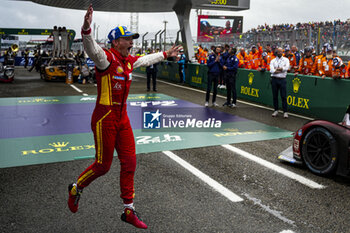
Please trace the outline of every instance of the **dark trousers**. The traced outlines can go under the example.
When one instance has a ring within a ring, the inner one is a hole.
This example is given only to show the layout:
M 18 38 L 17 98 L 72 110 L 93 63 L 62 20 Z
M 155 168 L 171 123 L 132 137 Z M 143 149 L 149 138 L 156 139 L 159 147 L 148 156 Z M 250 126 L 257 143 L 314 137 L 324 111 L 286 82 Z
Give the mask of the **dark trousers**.
M 27 68 L 28 64 L 28 58 L 26 57 L 25 59 L 24 68 Z
M 232 103 L 235 104 L 236 104 L 237 97 L 236 84 L 236 74 L 226 73 L 226 78 L 227 96 L 227 102 L 228 104 L 231 103 L 231 97 L 232 99 Z
M 212 102 L 214 103 L 216 101 L 217 89 L 218 84 L 219 74 L 208 73 L 208 80 L 207 87 L 206 98 L 206 102 L 209 102 L 210 94 L 212 86 L 213 84 L 213 97 Z
M 280 96 L 281 96 L 283 112 L 287 112 L 287 105 L 286 86 L 286 80 L 285 78 L 279 79 L 281 78 L 276 78 L 272 77 L 272 81 L 271 82 L 272 86 L 273 102 L 275 111 L 277 111 L 279 107 L 278 98 L 278 93 L 280 90 Z
M 153 90 L 156 90 L 156 80 L 157 72 L 153 71 L 154 72 L 147 72 L 147 90 L 150 90 L 150 81 L 152 77 Z
M 226 71 L 221 71 L 219 76 L 219 80 L 218 84 L 223 85 L 225 85 L 225 80 L 226 82 L 225 78 L 226 80 L 225 75 L 226 77 Z
M 184 66 L 179 65 L 179 69 L 180 83 L 184 83 L 185 82 L 184 78 L 184 74 L 185 70 Z

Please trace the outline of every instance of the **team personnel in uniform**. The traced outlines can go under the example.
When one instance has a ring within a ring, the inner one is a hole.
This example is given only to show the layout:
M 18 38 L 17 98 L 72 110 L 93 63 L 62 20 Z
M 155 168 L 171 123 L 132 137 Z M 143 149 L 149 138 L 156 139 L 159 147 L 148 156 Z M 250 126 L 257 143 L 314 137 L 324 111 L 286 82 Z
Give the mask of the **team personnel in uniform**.
M 346 77 L 345 76 L 340 68 L 343 64 L 343 63 L 340 57 L 333 55 L 333 48 L 328 44 L 326 48 L 326 56 L 322 58 L 318 64 L 318 70 L 322 78 L 328 77 L 339 78 L 342 76 Z M 335 61 L 334 65 L 333 62 L 333 61 Z
M 113 158 L 114 150 L 116 148 L 121 167 L 120 176 L 120 181 L 121 197 L 124 203 L 124 211 L 121 217 L 122 220 L 133 225 L 138 228 L 147 228 L 146 224 L 140 220 L 135 211 L 133 206 L 134 192 L 134 176 L 136 165 L 135 143 L 133 133 L 126 110 L 127 106 L 126 102 L 128 95 L 130 86 L 132 79 L 131 75 L 133 68 L 150 65 L 161 61 L 169 57 L 177 56 L 179 47 L 173 47 L 166 52 L 153 54 L 141 57 L 133 56 L 129 54 L 133 44 L 133 39 L 139 38 L 139 34 L 129 32 L 126 27 L 120 26 L 112 29 L 108 36 L 109 41 L 111 44 L 111 49 L 105 50 L 100 47 L 91 36 L 91 26 L 93 10 L 92 5 L 90 5 L 85 16 L 82 31 L 84 49 L 89 56 L 95 63 L 97 86 L 98 92 L 96 104 L 92 117 L 91 124 L 94 136 L 96 154 L 94 163 L 87 168 L 78 178 L 77 182 L 69 185 L 68 190 L 69 193 L 68 204 L 69 209 L 74 213 L 78 211 L 78 202 L 83 189 L 100 176 L 105 174 L 109 171 Z
M 180 56 L 176 59 L 178 59 L 177 64 L 178 62 L 179 70 L 180 84 L 184 84 L 186 79 L 185 72 L 186 57 L 183 50 L 181 48 L 180 52 Z
M 301 59 L 301 55 L 299 51 L 298 50 L 298 49 L 294 44 L 291 48 L 291 52 L 295 55 L 297 67 L 299 64 Z
M 235 55 L 238 49 L 234 48 L 230 48 L 229 51 L 229 55 L 224 64 L 223 68 L 225 72 L 226 79 L 227 93 L 227 100 L 225 104 L 222 106 L 236 107 L 237 94 L 236 89 L 236 75 L 238 70 L 239 62 L 238 58 Z M 231 100 L 231 93 L 232 95 L 232 103 Z
M 149 93 L 150 89 L 150 84 L 152 78 L 152 83 L 153 91 L 157 91 L 156 85 L 156 81 L 158 69 L 157 67 L 158 63 L 156 63 L 146 67 L 147 83 L 147 90 Z
M 345 78 L 348 79 L 350 78 L 350 61 L 349 61 L 347 66 L 346 69 L 346 73 Z
M 295 55 L 292 53 L 291 52 L 289 44 L 288 46 L 287 44 L 285 48 L 285 52 L 284 56 L 289 59 L 290 67 L 288 71 L 289 72 L 293 73 L 294 72 L 297 70 L 298 70 L 298 68 Z
M 278 114 L 279 105 L 278 100 L 278 92 L 280 92 L 282 103 L 283 110 L 284 114 L 284 118 L 288 118 L 287 109 L 286 83 L 286 80 L 287 72 L 289 69 L 290 64 L 289 63 L 289 59 L 285 57 L 281 56 L 283 55 L 283 49 L 278 47 L 277 52 L 277 57 L 272 60 L 270 64 L 270 66 L 272 90 L 273 97 L 274 111 L 272 115 L 275 118 Z
M 346 72 L 346 67 L 341 58 L 335 55 L 333 59 L 332 76 L 333 79 L 342 79 L 346 78 L 347 70 Z
M 221 57 L 220 56 L 221 48 L 217 46 L 214 50 L 214 53 L 210 55 L 207 62 L 208 70 L 208 78 L 205 105 L 206 107 L 209 106 L 209 101 L 211 89 L 213 86 L 213 91 L 212 106 L 217 107 L 218 105 L 216 102 L 217 88 L 219 76 L 222 68 L 220 61 Z
M 312 70 L 314 66 L 315 60 L 315 59 L 312 55 L 312 48 L 310 47 L 306 47 L 304 50 L 304 55 L 301 59 L 299 64 L 299 68 L 296 73 L 296 74 L 309 75 L 313 75 L 313 70 Z
M 321 54 L 320 54 L 317 56 L 315 56 L 315 61 L 313 65 L 312 72 L 313 74 L 317 76 L 321 76 L 322 75 L 319 69 L 320 67 L 321 69 L 321 63 L 322 59 L 326 57 L 326 48 L 330 45 L 327 43 L 326 42 L 323 46 Z
M 220 73 L 219 79 L 218 88 L 223 89 L 221 88 L 226 88 L 225 82 L 226 80 L 226 73 L 224 69 L 222 69 Z M 229 56 L 229 51 L 230 47 L 227 43 L 224 47 L 224 51 L 221 55 L 221 61 L 220 61 L 222 66 L 224 65 L 226 61 Z
M 249 55 L 249 64 L 248 69 L 252 69 L 257 70 L 259 68 L 260 64 L 261 56 L 263 52 L 262 48 L 258 43 L 258 49 L 256 45 L 253 45 L 251 51 Z
M 250 64 L 249 55 L 246 54 L 248 53 L 246 53 L 244 48 L 241 48 L 239 54 L 238 53 L 237 57 L 239 60 L 239 68 L 241 68 L 250 69 Z
M 269 71 L 270 71 L 270 65 L 271 59 L 270 55 L 266 52 L 263 52 L 262 54 L 262 58 L 260 62 L 259 68 L 257 70 L 262 72 Z

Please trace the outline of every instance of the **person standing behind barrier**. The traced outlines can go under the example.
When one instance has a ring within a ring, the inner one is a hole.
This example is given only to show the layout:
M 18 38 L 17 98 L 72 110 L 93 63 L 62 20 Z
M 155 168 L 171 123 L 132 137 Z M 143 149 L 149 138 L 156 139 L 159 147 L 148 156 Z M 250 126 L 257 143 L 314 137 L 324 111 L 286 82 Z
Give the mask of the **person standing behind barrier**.
M 290 47 L 291 46 L 287 45 L 285 47 L 285 52 L 284 56 L 289 59 L 290 67 L 288 71 L 289 72 L 290 72 L 294 73 L 296 69 L 297 71 L 298 69 L 296 61 L 296 58 L 294 54 L 292 53 L 291 52 Z
M 150 89 L 150 82 L 152 77 L 152 81 L 153 91 L 157 92 L 155 91 L 157 91 L 156 86 L 156 79 L 158 70 L 157 67 L 158 63 L 156 63 L 146 67 L 147 81 L 147 90 L 149 93 Z M 154 52 L 155 51 L 151 52 L 154 53 Z
M 335 79 L 346 75 L 344 74 L 340 74 L 342 73 L 340 68 L 343 64 L 342 60 L 340 57 L 333 55 L 333 49 L 328 43 L 326 50 L 326 56 L 322 58 L 318 64 L 318 70 L 322 78 L 329 77 L 335 78 Z
M 296 72 L 295 74 L 309 75 L 313 75 L 312 69 L 313 69 L 315 61 L 315 59 L 312 55 L 312 48 L 310 47 L 306 47 L 304 50 L 304 55 L 301 59 L 299 64 L 299 68 Z
M 68 55 L 68 51 L 69 53 L 68 49 L 69 33 L 66 29 L 66 27 L 63 27 L 61 33 L 61 56 L 67 57 Z
M 258 42 L 258 46 L 254 45 L 252 47 L 251 51 L 249 55 L 249 64 L 248 68 L 251 69 L 257 70 L 259 67 L 260 62 L 261 58 L 261 56 L 263 52 L 262 48 Z
M 242 68 L 249 69 L 250 64 L 249 63 L 249 57 L 246 53 L 244 48 L 242 48 L 241 47 L 240 52 L 237 56 L 237 57 L 239 60 L 239 68 Z
M 230 46 L 227 44 L 226 43 L 224 47 L 224 51 L 221 55 L 221 60 L 220 62 L 223 67 L 226 62 L 226 61 L 229 56 L 229 52 Z M 223 70 L 222 71 L 220 74 L 219 79 L 218 88 L 222 88 L 224 89 L 226 88 L 225 83 L 226 79 L 225 75 L 226 76 L 225 72 L 227 71 Z
M 268 54 L 267 52 L 263 52 L 262 55 L 262 59 L 260 60 L 260 64 L 258 69 L 257 70 L 262 72 L 269 71 L 270 71 L 270 66 L 271 58 Z
M 235 55 L 238 49 L 234 48 L 230 48 L 229 51 L 229 55 L 224 64 L 223 68 L 225 72 L 227 91 L 227 100 L 225 104 L 222 106 L 236 107 L 237 94 L 236 89 L 236 75 L 238 70 L 239 62 L 238 58 Z M 231 93 L 232 95 L 232 104 L 231 101 Z
M 177 61 L 179 68 L 179 74 L 180 80 L 180 84 L 184 84 L 185 82 L 185 69 L 186 57 L 184 53 L 184 51 L 182 48 L 180 51 L 180 56 L 178 57 L 178 61 Z
M 208 78 L 206 95 L 206 99 L 205 106 L 208 107 L 209 105 L 210 94 L 212 86 L 213 86 L 213 91 L 212 106 L 216 107 L 219 105 L 216 103 L 217 87 L 221 68 L 220 59 L 220 55 L 221 49 L 220 47 L 216 47 L 213 54 L 210 55 L 207 62 L 208 70 Z
M 282 105 L 284 114 L 284 118 L 288 118 L 287 109 L 286 87 L 286 82 L 287 70 L 288 72 L 290 66 L 289 59 L 285 57 L 281 56 L 283 55 L 283 49 L 278 47 L 277 52 L 277 57 L 272 60 L 270 64 L 271 79 L 273 99 L 274 109 L 274 113 L 273 111 L 272 117 L 276 117 L 278 114 L 279 105 L 278 102 L 278 93 L 280 90 L 280 93 L 282 101 Z
M 299 51 L 298 50 L 298 49 L 294 44 L 291 48 L 291 52 L 295 55 L 296 61 L 297 66 L 298 66 L 302 57 Z

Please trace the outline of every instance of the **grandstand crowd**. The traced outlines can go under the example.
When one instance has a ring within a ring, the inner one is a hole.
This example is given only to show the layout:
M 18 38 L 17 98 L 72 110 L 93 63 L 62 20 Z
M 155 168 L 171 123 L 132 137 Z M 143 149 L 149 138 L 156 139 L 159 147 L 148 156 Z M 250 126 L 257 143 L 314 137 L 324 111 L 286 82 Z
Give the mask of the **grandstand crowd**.
M 269 31 L 270 32 L 285 31 L 301 29 L 309 29 L 311 26 L 311 29 L 326 28 L 332 28 L 332 30 L 334 26 L 340 26 L 345 28 L 346 30 L 350 26 L 350 22 L 348 21 L 344 21 L 336 20 L 334 21 L 317 22 L 299 23 L 295 24 L 291 24 L 267 25 L 265 22 L 265 25 L 260 25 L 256 28 L 254 28 L 248 31 L 248 33 Z
M 288 58 L 290 63 L 290 68 L 287 72 L 297 74 L 319 76 L 323 78 L 326 77 L 331 77 L 335 79 L 349 79 L 350 73 L 350 61 L 346 65 L 333 49 L 333 48 L 329 43 L 325 43 L 320 54 L 316 54 L 315 49 L 311 46 L 307 47 L 303 50 L 299 51 L 296 46 L 285 45 L 283 56 Z M 257 45 L 252 45 L 250 51 L 247 51 L 243 48 L 240 49 L 236 55 L 239 60 L 239 68 L 257 70 L 262 72 L 270 70 L 270 63 L 272 59 L 276 58 L 277 54 L 277 46 L 272 46 L 268 44 L 263 48 L 258 42 Z M 198 63 L 206 65 L 208 57 L 210 54 L 207 48 L 203 48 L 200 44 L 196 56 Z M 232 46 L 227 44 L 223 46 L 213 46 L 209 49 L 213 51 L 218 47 L 220 48 L 222 59 L 225 59 L 225 55 Z

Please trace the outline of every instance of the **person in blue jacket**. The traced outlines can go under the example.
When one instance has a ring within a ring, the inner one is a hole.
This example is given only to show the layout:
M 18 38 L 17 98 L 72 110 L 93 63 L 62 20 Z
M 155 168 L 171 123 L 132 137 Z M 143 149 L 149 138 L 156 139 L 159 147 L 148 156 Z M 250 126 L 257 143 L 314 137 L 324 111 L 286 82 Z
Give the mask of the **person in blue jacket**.
M 212 86 L 213 86 L 213 91 L 212 106 L 217 107 L 218 105 L 216 102 L 217 89 L 219 76 L 222 68 L 220 61 L 221 57 L 220 56 L 221 49 L 220 47 L 216 47 L 213 54 L 211 54 L 208 58 L 207 64 L 208 70 L 208 76 L 207 87 L 206 98 L 205 107 L 209 106 L 209 102 L 210 94 Z
M 225 62 L 223 66 L 224 71 L 225 69 L 226 77 L 227 96 L 227 100 L 225 104 L 224 102 L 224 106 L 235 107 L 236 107 L 237 92 L 236 89 L 236 75 L 238 70 L 239 62 L 239 61 L 235 54 L 236 54 L 237 50 L 236 48 L 230 48 L 229 51 L 229 55 Z M 232 104 L 231 101 L 231 93 L 232 95 Z
M 226 71 L 222 69 L 220 74 L 219 79 L 218 88 L 223 89 L 227 88 L 226 87 Z M 229 55 L 229 51 L 230 47 L 228 44 L 225 44 L 224 49 L 221 55 L 221 61 L 220 61 L 222 66 L 223 66 L 227 59 Z
M 179 59 L 177 63 L 178 63 L 179 67 L 180 84 L 184 84 L 185 82 L 185 69 L 186 57 L 184 53 L 184 51 L 182 48 L 180 51 L 180 55 L 178 59 Z

